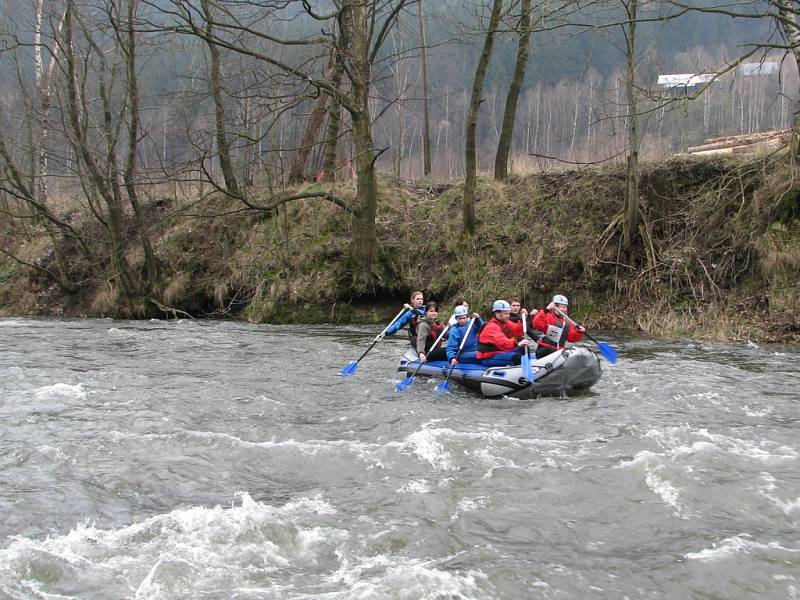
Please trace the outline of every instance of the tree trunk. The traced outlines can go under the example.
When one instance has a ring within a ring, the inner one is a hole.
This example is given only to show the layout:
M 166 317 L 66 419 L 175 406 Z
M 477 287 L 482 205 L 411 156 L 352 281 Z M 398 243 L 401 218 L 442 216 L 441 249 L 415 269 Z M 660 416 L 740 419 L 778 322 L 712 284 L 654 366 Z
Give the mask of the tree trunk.
M 138 295 L 141 288 L 139 279 L 130 267 L 124 252 L 125 236 L 119 186 L 115 145 L 116 141 L 113 120 L 113 116 L 106 79 L 107 73 L 104 53 L 91 39 L 87 39 L 98 60 L 97 77 L 98 95 L 102 102 L 102 116 L 100 128 L 106 147 L 101 151 L 89 137 L 87 127 L 94 121 L 86 117 L 79 90 L 83 89 L 78 79 L 78 63 L 74 51 L 73 36 L 76 18 L 74 0 L 66 0 L 64 44 L 67 72 L 67 117 L 74 136 L 75 149 L 81 162 L 86 169 L 90 193 L 96 193 L 103 199 L 107 212 L 101 220 L 107 234 L 114 277 L 118 279 L 126 296 L 131 297 Z M 105 164 L 98 163 L 98 157 L 105 157 Z
M 791 0 L 775 0 L 779 13 L 779 24 L 787 39 L 791 48 L 795 62 L 795 68 L 800 74 L 800 27 L 798 27 L 796 16 L 798 10 L 792 6 Z M 795 100 L 794 110 L 792 119 L 793 135 L 793 143 L 794 153 L 796 157 L 800 158 L 800 95 Z
M 508 175 L 508 162 L 514 130 L 515 119 L 518 101 L 528 61 L 531 30 L 530 26 L 531 0 L 522 0 L 521 8 L 522 12 L 519 23 L 519 38 L 514 75 L 507 95 L 502 125 L 495 162 L 495 168 L 494 175 L 496 180 L 505 180 Z
M 630 248 L 634 235 L 638 229 L 639 217 L 639 158 L 638 106 L 636 84 L 636 24 L 638 0 L 630 0 L 625 7 L 628 21 L 626 32 L 626 85 L 628 116 L 627 125 L 627 140 L 628 150 L 626 174 L 626 182 L 624 198 L 623 245 L 625 249 Z
M 226 109 L 222 92 L 220 56 L 218 47 L 210 41 L 214 35 L 212 15 L 208 0 L 200 0 L 206 23 L 205 37 L 210 59 L 210 83 L 215 111 L 215 121 L 217 150 L 227 192 L 231 195 L 237 197 L 241 196 L 241 191 L 232 161 L 229 144 L 226 133 Z
M 126 41 L 124 49 L 127 73 L 126 84 L 129 96 L 128 143 L 125 169 L 123 176 L 129 203 L 133 211 L 135 224 L 143 252 L 143 293 L 148 295 L 157 282 L 159 274 L 159 265 L 151 244 L 149 232 L 138 197 L 136 176 L 139 139 L 139 118 L 140 114 L 138 77 L 136 71 L 136 37 L 135 22 L 138 0 L 128 0 L 127 21 L 122 39 Z
M 477 178 L 476 133 L 478 113 L 482 100 L 481 95 L 486 72 L 491 55 L 502 6 L 502 0 L 494 0 L 489 24 L 483 48 L 477 66 L 472 88 L 466 125 L 465 140 L 465 181 L 462 205 L 463 225 L 464 234 L 470 236 L 474 234 L 476 228 L 475 209 L 475 193 Z
M 376 216 L 378 187 L 375 169 L 375 157 L 369 103 L 369 90 L 371 75 L 369 56 L 369 36 L 368 13 L 366 5 L 362 0 L 344 0 L 340 16 L 340 29 L 350 65 L 347 71 L 352 85 L 350 110 L 353 127 L 353 135 L 356 154 L 357 193 L 353 234 L 350 253 L 350 265 L 354 290 L 373 291 L 375 282 L 374 267 L 377 254 L 377 242 L 375 220 Z
M 319 91 L 310 113 L 298 148 L 291 167 L 288 180 L 290 185 L 299 183 L 304 180 L 304 174 L 309 155 L 324 121 L 327 110 L 329 95 Z M 322 76 L 326 81 L 330 79 L 335 60 L 335 50 L 333 50 L 329 61 Z
M 328 114 L 328 122 L 326 130 L 325 144 L 323 162 L 323 175 L 325 181 L 334 181 L 336 177 L 335 172 L 339 132 L 341 124 L 341 104 L 336 98 L 332 98 L 330 108 Z M 340 52 L 336 51 L 335 56 L 335 64 L 331 79 L 331 86 L 336 90 L 340 89 L 344 68 L 343 60 Z
M 418 10 L 421 46 L 421 60 L 423 91 L 423 133 L 422 137 L 423 159 L 423 172 L 424 176 L 430 176 L 432 168 L 430 133 L 429 89 L 427 65 L 427 45 L 424 21 L 423 0 L 419 0 Z

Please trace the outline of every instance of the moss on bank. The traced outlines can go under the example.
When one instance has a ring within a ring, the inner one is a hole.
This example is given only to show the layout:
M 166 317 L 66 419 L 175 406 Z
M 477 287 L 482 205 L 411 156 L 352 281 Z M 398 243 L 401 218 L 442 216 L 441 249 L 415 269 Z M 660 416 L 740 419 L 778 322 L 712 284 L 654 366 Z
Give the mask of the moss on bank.
M 283 206 L 274 214 L 242 213 L 239 205 L 214 197 L 158 225 L 156 249 L 163 268 L 153 303 L 123 302 L 108 281 L 91 281 L 77 294 L 67 297 L 45 279 L 5 256 L 0 256 L 0 305 L 4 315 L 145 316 L 187 313 L 196 316 L 232 316 L 258 322 L 294 323 L 386 321 L 412 289 L 423 289 L 428 297 L 448 303 L 456 296 L 465 295 L 475 307 L 487 306 L 496 297 L 520 296 L 528 307 L 542 305 L 556 291 L 572 296 L 574 316 L 592 327 L 636 329 L 658 335 L 683 335 L 718 339 L 797 340 L 800 261 L 800 192 L 795 165 L 787 159 L 739 160 L 685 157 L 642 166 L 641 227 L 633 248 L 624 250 L 616 217 L 621 211 L 625 168 L 618 166 L 549 172 L 514 177 L 504 183 L 480 178 L 476 206 L 478 233 L 467 240 L 461 234 L 461 185 L 382 180 L 377 226 L 379 241 L 376 290 L 368 295 L 351 293 L 346 285 L 346 258 L 352 233 L 350 218 L 333 204 L 306 199 Z M 26 260 L 47 262 L 49 249 L 42 233 L 26 242 Z M 19 236 L 7 228 L 1 241 L 19 255 L 23 249 Z M 352 198 L 356 194 L 350 183 L 336 184 L 336 194 Z

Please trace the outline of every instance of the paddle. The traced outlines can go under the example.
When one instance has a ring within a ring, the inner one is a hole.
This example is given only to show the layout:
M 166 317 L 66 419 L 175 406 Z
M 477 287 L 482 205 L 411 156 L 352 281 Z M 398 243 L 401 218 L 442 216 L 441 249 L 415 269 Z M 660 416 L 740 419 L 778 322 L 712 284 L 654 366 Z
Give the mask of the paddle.
M 587 332 L 584 330 L 585 335 L 598 346 L 598 348 L 603 356 L 612 364 L 617 363 L 617 352 L 614 347 L 606 343 L 598 341 Z M 570 322 L 573 326 L 578 327 L 577 323 L 557 308 L 552 309 L 557 315 Z
M 345 366 L 338 374 L 340 376 L 345 377 L 354 375 L 357 369 L 358 364 L 377 343 L 382 339 L 381 335 L 385 333 L 392 324 L 400 318 L 400 316 L 408 310 L 408 305 L 404 305 L 403 309 L 395 316 L 392 320 L 374 340 L 367 350 L 356 361 L 352 361 Z
M 412 375 L 407 377 L 398 383 L 395 388 L 396 391 L 403 391 L 413 383 L 414 378 L 418 373 L 424 363 L 420 361 L 420 363 Z M 445 334 L 449 329 L 451 325 L 447 325 L 436 339 L 428 351 L 428 353 L 434 350 Z
M 457 363 L 471 329 L 476 319 L 472 318 L 469 323 L 458 349 L 455 357 L 456 363 Z M 434 392 L 445 392 L 449 390 L 449 381 L 455 367 L 454 363 L 450 368 L 446 379 L 435 387 Z
M 530 362 L 530 351 L 529 346 L 526 345 L 524 354 L 521 358 L 521 364 L 524 376 L 531 383 L 533 383 L 535 378 Z M 528 315 L 524 313 L 522 320 L 524 336 L 527 336 L 527 323 Z

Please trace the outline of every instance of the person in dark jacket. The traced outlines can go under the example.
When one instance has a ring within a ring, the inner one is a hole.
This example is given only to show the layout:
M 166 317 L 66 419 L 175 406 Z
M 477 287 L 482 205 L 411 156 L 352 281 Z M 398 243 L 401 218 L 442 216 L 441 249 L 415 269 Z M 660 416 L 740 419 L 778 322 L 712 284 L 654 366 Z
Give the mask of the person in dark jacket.
M 447 356 L 440 339 L 434 348 L 434 344 L 438 339 L 444 330 L 445 326 L 438 321 L 438 306 L 436 302 L 428 302 L 425 308 L 425 313 L 423 317 L 419 319 L 417 326 L 417 333 L 416 348 L 419 358 L 422 363 L 429 361 L 443 361 L 447 359 Z
M 511 307 L 506 300 L 497 300 L 492 305 L 493 316 L 482 328 L 478 337 L 478 351 L 476 356 L 482 364 L 489 366 L 498 366 L 514 364 L 520 364 L 521 358 L 521 349 L 531 344 L 530 340 L 522 338 L 522 323 L 516 324 L 510 322 Z M 523 308 L 524 313 L 523 318 L 527 318 L 527 313 Z
M 468 335 L 460 354 L 459 353 L 459 348 L 467 332 L 469 321 L 468 307 L 460 305 L 456 307 L 454 312 L 455 324 L 451 328 L 448 335 L 448 343 L 446 349 L 447 359 L 453 367 L 459 362 L 468 363 L 474 363 L 478 362 L 476 357 L 478 345 L 478 332 L 484 323 L 479 314 L 475 313 L 471 314 L 474 321 Z M 458 354 L 458 361 L 455 359 Z
M 543 333 L 536 350 L 536 358 L 541 358 L 565 347 L 566 342 L 574 343 L 581 341 L 585 330 L 582 326 L 574 327 L 566 320 L 559 316 L 556 312 L 557 310 L 566 315 L 568 311 L 568 298 L 562 295 L 555 295 L 550 303 L 536 314 L 533 320 L 534 327 Z
M 520 299 L 515 297 L 510 300 L 509 305 L 510 303 L 511 312 L 509 316 L 509 320 L 513 323 L 520 323 L 522 318 L 521 313 L 522 307 Z

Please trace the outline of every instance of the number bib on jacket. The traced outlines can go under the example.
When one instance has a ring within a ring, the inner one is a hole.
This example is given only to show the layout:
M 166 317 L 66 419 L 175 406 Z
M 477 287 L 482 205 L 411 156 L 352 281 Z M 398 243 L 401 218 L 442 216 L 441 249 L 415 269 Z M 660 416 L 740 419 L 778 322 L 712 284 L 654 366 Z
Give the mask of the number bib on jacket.
M 545 338 L 551 343 L 556 346 L 563 346 L 567 335 L 567 325 L 565 323 L 561 325 L 549 325 L 544 335 Z

